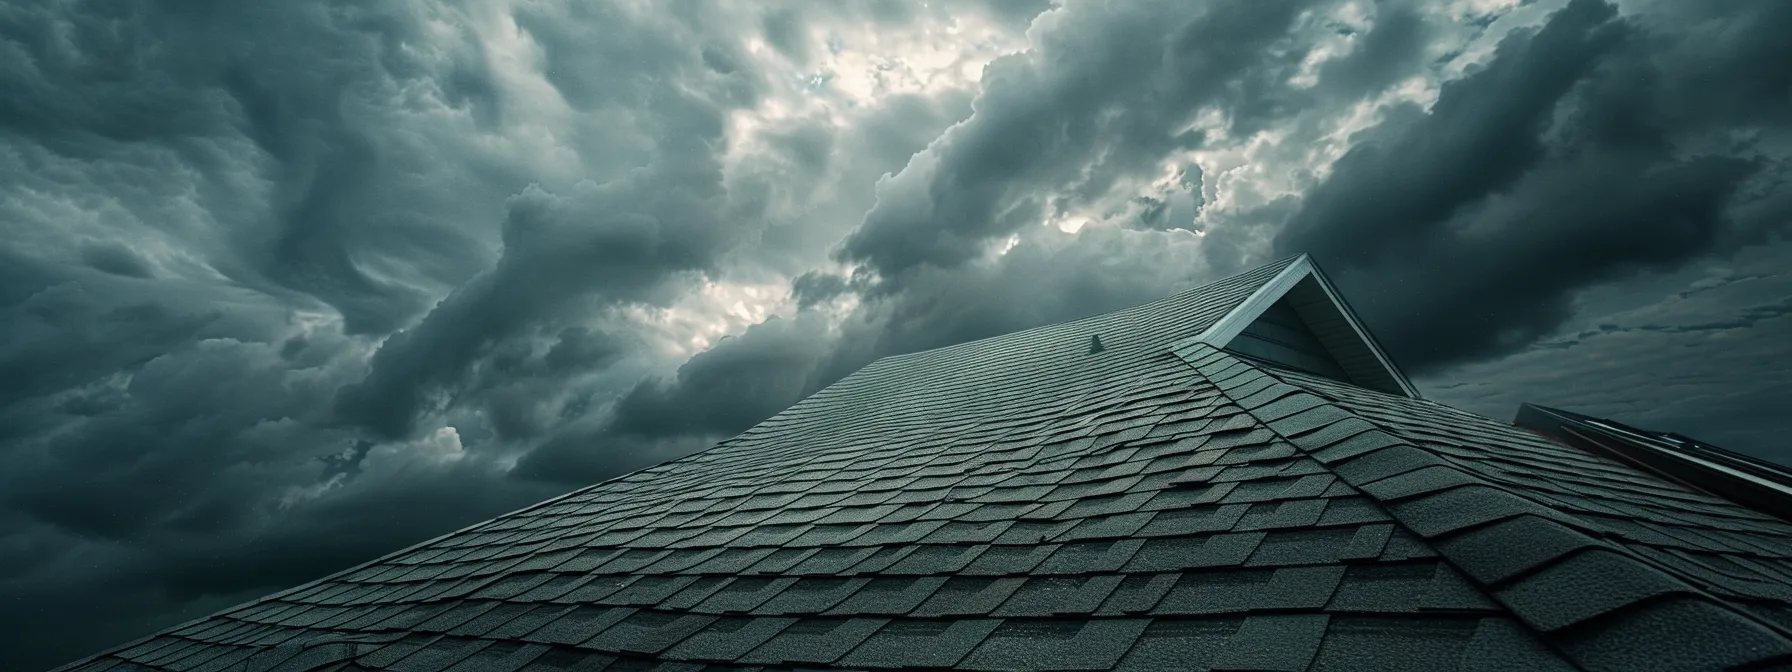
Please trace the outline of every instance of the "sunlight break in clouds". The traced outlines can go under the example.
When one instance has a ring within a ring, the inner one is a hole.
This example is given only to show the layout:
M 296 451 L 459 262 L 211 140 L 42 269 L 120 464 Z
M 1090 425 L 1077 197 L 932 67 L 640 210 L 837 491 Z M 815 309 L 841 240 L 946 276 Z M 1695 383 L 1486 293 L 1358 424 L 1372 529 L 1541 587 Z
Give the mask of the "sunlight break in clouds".
M 957 16 L 931 12 L 918 15 L 914 24 L 895 30 L 854 21 L 814 22 L 798 36 L 817 60 L 805 70 L 785 60 L 762 38 L 747 39 L 746 51 L 760 68 L 783 76 L 767 77 L 772 89 L 755 108 L 737 111 L 729 116 L 730 147 L 725 159 L 730 177 L 765 164 L 776 130 L 804 122 L 824 125 L 833 132 L 849 132 L 894 96 L 934 97 L 976 89 L 984 66 L 994 58 L 1026 48 L 1025 38 L 972 13 Z M 713 280 L 678 305 L 662 311 L 630 311 L 654 335 L 669 361 L 679 361 L 705 349 L 721 337 L 735 334 L 773 314 L 790 315 L 794 308 L 784 290 L 790 277 L 769 283 Z M 833 175 L 816 184 L 786 184 L 778 193 L 790 197 L 774 201 L 772 218 L 798 218 L 818 200 L 837 196 Z M 811 265 L 825 265 L 825 259 L 814 259 Z
M 928 12 L 906 30 L 884 31 L 869 25 L 831 25 L 810 35 L 811 39 L 821 37 L 822 55 L 809 80 L 821 83 L 816 88 L 818 95 L 849 108 L 872 106 L 894 94 L 937 95 L 953 89 L 963 89 L 975 86 L 985 65 L 998 56 L 1025 48 L 1024 37 L 1004 31 L 974 14 L 956 16 Z

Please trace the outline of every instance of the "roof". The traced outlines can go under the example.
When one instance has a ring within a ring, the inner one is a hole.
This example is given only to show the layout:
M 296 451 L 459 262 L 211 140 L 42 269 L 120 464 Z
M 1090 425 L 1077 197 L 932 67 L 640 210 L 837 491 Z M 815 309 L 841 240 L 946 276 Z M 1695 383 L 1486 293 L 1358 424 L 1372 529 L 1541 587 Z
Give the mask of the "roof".
M 1341 350 L 1293 348 L 1234 353 L 1231 342 L 1199 339 L 1300 260 L 1288 260 L 1141 307 L 957 346 L 881 360 L 710 450 L 608 481 L 74 663 L 63 670 L 361 670 L 468 671 L 949 668 L 978 669 L 1492 670 L 1708 669 L 1792 662 L 1792 527 L 1783 521 L 1526 431 L 1417 398 L 1359 387 L 1339 358 L 1298 368 L 1302 356 Z M 1312 341 L 1336 340 L 1335 326 L 1306 324 Z
M 1614 421 L 1531 404 L 1522 404 L 1514 421 L 1515 425 L 1536 431 L 1573 446 L 1607 456 L 1691 488 L 1726 498 L 1786 520 L 1792 520 L 1792 469 L 1728 450 L 1675 433 L 1644 430 Z

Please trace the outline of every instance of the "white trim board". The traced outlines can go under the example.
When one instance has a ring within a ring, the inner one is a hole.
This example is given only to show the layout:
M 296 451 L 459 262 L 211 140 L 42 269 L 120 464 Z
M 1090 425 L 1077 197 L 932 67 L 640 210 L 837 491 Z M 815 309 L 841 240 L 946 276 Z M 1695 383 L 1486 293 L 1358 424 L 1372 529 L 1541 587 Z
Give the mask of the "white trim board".
M 1308 255 L 1303 254 L 1249 296 L 1228 314 L 1192 340 L 1225 350 L 1254 322 L 1278 302 L 1286 302 L 1293 308 L 1348 376 L 1347 382 L 1361 387 L 1412 398 L 1422 398 L 1417 390 L 1375 341 L 1336 290 L 1320 271 Z

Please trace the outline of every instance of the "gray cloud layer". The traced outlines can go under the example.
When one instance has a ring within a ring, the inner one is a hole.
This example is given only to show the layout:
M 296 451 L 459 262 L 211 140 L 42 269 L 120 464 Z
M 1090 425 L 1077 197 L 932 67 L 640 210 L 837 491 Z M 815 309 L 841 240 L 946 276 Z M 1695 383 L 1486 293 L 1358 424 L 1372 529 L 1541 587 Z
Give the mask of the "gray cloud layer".
M 1735 27 L 1725 35 L 1730 50 L 1712 52 L 1704 25 L 1669 33 L 1665 24 L 1618 18 L 1613 8 L 1595 0 L 1579 0 L 1555 15 L 1540 30 L 1505 37 L 1487 67 L 1445 85 L 1431 110 L 1397 109 L 1335 164 L 1332 177 L 1314 188 L 1276 242 L 1280 251 L 1311 251 L 1359 301 L 1359 307 L 1405 364 L 1416 371 L 1512 351 L 1552 331 L 1571 315 L 1576 290 L 1647 268 L 1670 268 L 1759 234 L 1734 216 L 1746 184 L 1765 167 L 1756 147 L 1709 143 L 1708 136 L 1783 121 L 1792 50 L 1780 36 L 1792 19 L 1785 5 L 1754 5 L 1741 16 L 1702 17 Z M 1727 72 L 1716 96 L 1725 106 L 1695 106 L 1715 72 Z M 1784 226 L 1784 209 L 1766 223 Z
M 1338 280 L 1387 345 L 1446 399 L 1498 416 L 1519 395 L 1543 394 L 1602 414 L 1644 408 L 1757 449 L 1786 428 L 1764 418 L 1784 369 L 1786 245 L 1792 11 L 1778 2 L 1529 5 L 1483 17 L 1443 2 L 1358 3 L 1368 19 L 1348 25 L 1346 1 L 1226 3 L 861 2 L 753 7 L 698 3 L 188 3 L 168 7 L 69 0 L 0 4 L 0 256 L 0 639 L 0 669 L 38 669 L 612 475 L 689 453 L 748 426 L 880 356 L 936 347 L 1132 305 L 1284 253 L 1311 251 Z M 867 29 L 889 38 L 957 17 L 966 40 L 1027 40 L 1030 50 L 993 59 L 975 87 L 923 86 L 848 105 L 814 74 Z M 732 319 L 732 336 L 689 347 L 687 324 L 722 320 L 704 294 L 751 285 L 789 291 L 782 315 Z M 1239 168 L 1196 157 L 1245 152 L 1286 194 L 1237 187 Z M 1677 382 L 1673 398 L 1625 396 L 1652 376 Z M 1567 362 L 1602 361 L 1566 382 L 1548 377 Z M 1703 354 L 1683 365 L 1642 363 L 1689 347 Z M 1411 103 L 1413 84 L 1438 85 L 1434 104 Z M 1353 114 L 1371 118 L 1345 141 L 1334 136 Z M 1075 234 L 1042 225 L 1094 220 Z M 1311 151 L 1343 141 L 1336 161 Z

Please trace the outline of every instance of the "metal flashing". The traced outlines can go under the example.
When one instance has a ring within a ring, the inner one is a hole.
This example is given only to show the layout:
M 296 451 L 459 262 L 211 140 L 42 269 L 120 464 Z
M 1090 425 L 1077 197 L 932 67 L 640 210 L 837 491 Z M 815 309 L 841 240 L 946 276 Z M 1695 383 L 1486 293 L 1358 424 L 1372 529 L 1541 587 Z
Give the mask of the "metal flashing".
M 1512 424 L 1537 432 L 1578 448 L 1609 457 L 1688 488 L 1724 498 L 1786 520 L 1792 520 L 1792 470 L 1677 435 L 1641 430 L 1609 420 L 1595 418 L 1557 409 L 1527 403 L 1522 404 Z

